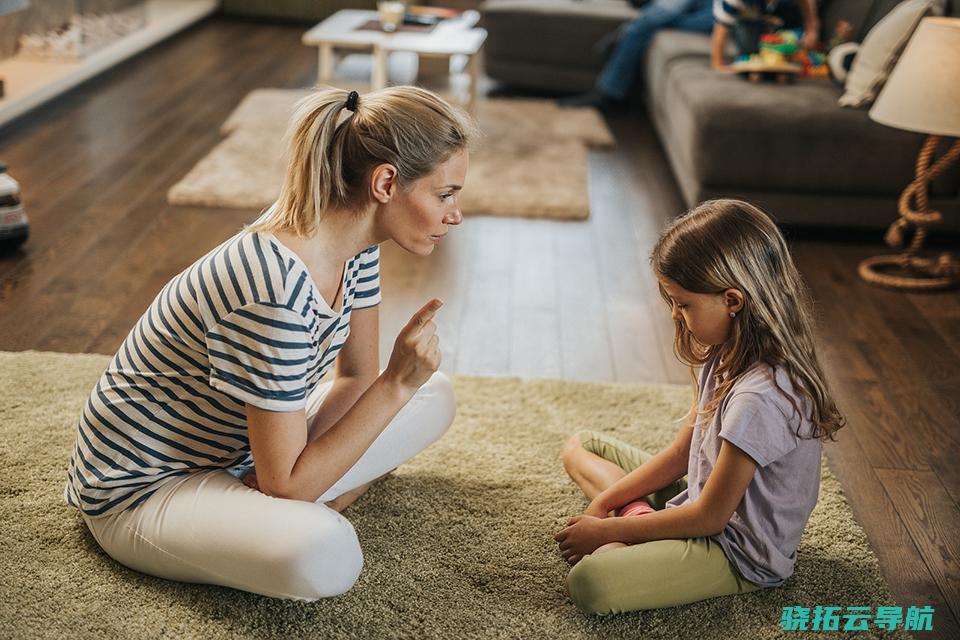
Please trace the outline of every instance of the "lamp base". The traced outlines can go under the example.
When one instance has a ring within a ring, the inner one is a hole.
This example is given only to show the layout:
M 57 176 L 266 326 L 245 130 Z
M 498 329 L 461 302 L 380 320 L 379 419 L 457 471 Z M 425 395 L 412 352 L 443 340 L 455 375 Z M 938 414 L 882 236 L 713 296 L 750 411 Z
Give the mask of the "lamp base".
M 960 285 L 960 262 L 947 252 L 934 259 L 921 257 L 919 254 L 929 226 L 939 223 L 942 219 L 941 213 L 930 208 L 928 201 L 929 184 L 960 156 L 960 140 L 954 141 L 949 150 L 933 163 L 934 152 L 941 138 L 932 134 L 926 140 L 918 156 L 916 167 L 916 178 L 902 193 L 899 202 L 900 218 L 890 226 L 885 237 L 886 243 L 891 247 L 905 249 L 901 254 L 871 257 L 860 262 L 858 272 L 862 279 L 873 284 L 903 290 L 938 290 L 950 288 Z
M 868 258 L 860 263 L 858 271 L 861 278 L 870 283 L 896 289 L 926 291 L 948 289 L 960 285 L 960 262 L 944 252 L 937 260 L 919 258 L 904 254 L 879 256 Z

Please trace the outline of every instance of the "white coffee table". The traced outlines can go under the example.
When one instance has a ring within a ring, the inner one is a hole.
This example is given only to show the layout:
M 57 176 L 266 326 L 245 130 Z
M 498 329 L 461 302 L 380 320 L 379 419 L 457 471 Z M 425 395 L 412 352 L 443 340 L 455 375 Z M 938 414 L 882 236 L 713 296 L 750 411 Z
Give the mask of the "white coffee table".
M 337 12 L 305 33 L 302 38 L 302 44 L 319 47 L 318 70 L 318 83 L 329 84 L 333 79 L 336 49 L 371 51 L 373 55 L 372 88 L 377 89 L 387 86 L 387 62 L 390 52 L 412 52 L 423 58 L 448 58 L 453 55 L 467 56 L 470 85 L 467 107 L 472 112 L 476 102 L 479 71 L 479 54 L 488 33 L 483 29 L 474 27 L 480 18 L 477 11 L 465 11 L 461 16 L 441 21 L 429 32 L 403 32 L 387 33 L 375 30 L 361 30 L 357 28 L 372 20 L 377 20 L 377 11 L 345 9 Z

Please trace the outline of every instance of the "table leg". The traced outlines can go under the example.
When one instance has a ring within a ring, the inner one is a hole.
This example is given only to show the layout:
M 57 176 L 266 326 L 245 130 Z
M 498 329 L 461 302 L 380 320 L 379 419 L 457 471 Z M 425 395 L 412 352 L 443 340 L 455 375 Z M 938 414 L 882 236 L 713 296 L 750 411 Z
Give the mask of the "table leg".
M 318 84 L 331 84 L 333 78 L 335 61 L 335 56 L 334 47 L 330 44 L 324 43 L 319 46 L 318 71 Z
M 450 56 L 437 57 L 420 55 L 418 58 L 418 68 L 417 77 L 418 81 L 423 80 L 446 78 L 450 76 L 451 70 L 451 63 Z
M 375 45 L 373 51 L 373 67 L 371 79 L 371 85 L 373 90 L 381 89 L 387 86 L 387 68 L 389 52 L 385 48 Z
M 478 85 L 480 74 L 480 51 L 475 54 L 470 56 L 468 62 L 468 67 L 470 82 L 467 107 L 468 113 L 475 114 L 478 90 Z

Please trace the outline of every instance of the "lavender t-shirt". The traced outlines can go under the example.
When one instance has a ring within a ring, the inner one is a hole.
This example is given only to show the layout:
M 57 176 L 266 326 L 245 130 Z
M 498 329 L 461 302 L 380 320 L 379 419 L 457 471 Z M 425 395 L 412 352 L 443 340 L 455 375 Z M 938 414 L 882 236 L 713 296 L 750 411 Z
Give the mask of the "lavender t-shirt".
M 726 440 L 748 454 L 757 463 L 757 470 L 733 516 L 722 532 L 713 537 L 723 548 L 727 556 L 746 579 L 763 587 L 779 586 L 792 574 L 801 533 L 817 500 L 820 476 L 821 444 L 818 439 L 808 439 L 811 432 L 806 400 L 796 392 L 785 370 L 757 362 L 737 380 L 709 423 L 694 428 L 688 463 L 688 489 L 674 497 L 666 506 L 673 507 L 698 499 L 717 461 L 722 441 Z M 700 374 L 698 406 L 702 411 L 713 396 L 716 388 L 715 370 L 720 357 L 716 356 L 705 364 Z M 783 392 L 805 411 L 803 416 L 799 415 Z M 805 438 L 797 437 L 798 426 Z

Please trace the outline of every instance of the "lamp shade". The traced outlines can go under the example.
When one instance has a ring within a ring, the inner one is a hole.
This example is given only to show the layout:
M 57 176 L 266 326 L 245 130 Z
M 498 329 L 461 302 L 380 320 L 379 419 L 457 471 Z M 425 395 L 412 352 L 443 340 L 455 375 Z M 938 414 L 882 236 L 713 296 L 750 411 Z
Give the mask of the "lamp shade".
M 869 113 L 871 119 L 887 126 L 921 133 L 954 137 L 960 137 L 960 18 L 931 17 L 923 19 L 908 44 Z

